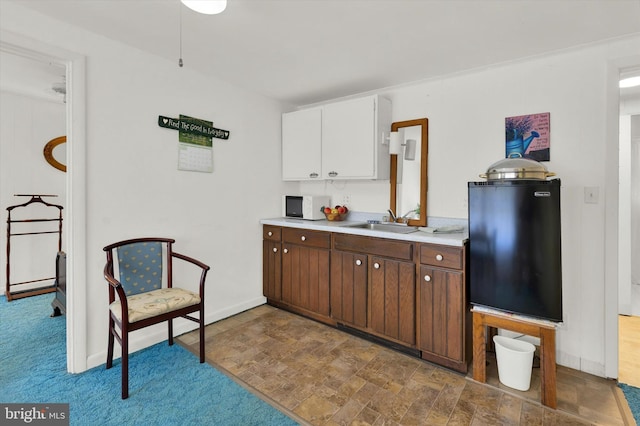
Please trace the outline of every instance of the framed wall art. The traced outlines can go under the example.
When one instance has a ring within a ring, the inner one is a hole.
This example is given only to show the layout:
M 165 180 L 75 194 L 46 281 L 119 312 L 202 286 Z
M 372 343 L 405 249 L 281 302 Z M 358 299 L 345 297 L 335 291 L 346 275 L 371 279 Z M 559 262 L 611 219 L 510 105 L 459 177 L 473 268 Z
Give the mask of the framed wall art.
M 538 161 L 550 161 L 550 113 L 543 113 L 524 115 L 505 118 L 505 157 L 515 157 L 519 156 Z

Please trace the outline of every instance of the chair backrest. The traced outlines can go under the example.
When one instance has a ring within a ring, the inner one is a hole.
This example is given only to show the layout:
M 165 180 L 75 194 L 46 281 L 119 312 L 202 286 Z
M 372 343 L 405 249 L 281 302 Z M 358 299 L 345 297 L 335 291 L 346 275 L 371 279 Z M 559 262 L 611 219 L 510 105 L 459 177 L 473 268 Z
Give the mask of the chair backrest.
M 161 242 L 154 241 L 152 242 L 138 242 L 124 245 L 117 247 L 117 251 L 119 278 L 121 284 L 127 296 L 133 295 L 162 288 L 163 266 L 163 259 L 162 246 Z

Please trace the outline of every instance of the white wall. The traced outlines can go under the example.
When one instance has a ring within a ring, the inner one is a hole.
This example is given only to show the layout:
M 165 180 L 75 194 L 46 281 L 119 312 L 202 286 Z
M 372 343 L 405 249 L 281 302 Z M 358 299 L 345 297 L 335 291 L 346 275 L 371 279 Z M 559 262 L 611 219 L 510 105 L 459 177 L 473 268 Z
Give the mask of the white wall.
M 14 5 L 3 6 L 1 28 L 52 43 L 87 56 L 87 252 L 88 356 L 90 365 L 102 363 L 106 341 L 106 285 L 100 275 L 104 260 L 101 247 L 119 238 L 148 234 L 170 235 L 178 240 L 177 249 L 212 264 L 207 305 L 209 319 L 222 317 L 261 301 L 261 236 L 258 218 L 280 216 L 280 195 L 291 191 L 320 192 L 335 196 L 345 193 L 352 195 L 352 209 L 384 212 L 388 206 L 387 182 L 284 184 L 280 181 L 280 104 L 228 85 L 128 47 L 30 13 Z M 608 221 L 609 202 L 617 203 L 617 188 L 611 191 L 610 168 L 612 149 L 617 162 L 617 135 L 612 137 L 609 105 L 615 96 L 610 68 L 624 57 L 640 60 L 640 35 L 630 38 L 398 88 L 382 89 L 378 92 L 393 100 L 393 121 L 429 117 L 429 216 L 467 218 L 466 184 L 504 154 L 504 117 L 545 111 L 551 113 L 551 161 L 546 165 L 562 179 L 564 325 L 558 332 L 558 363 L 598 375 L 605 376 L 606 343 L 614 332 L 607 324 L 605 300 L 617 299 L 617 280 L 611 282 L 605 247 L 616 224 Z M 229 142 L 214 142 L 214 174 L 176 172 L 176 133 L 156 126 L 157 115 L 176 116 L 181 113 L 209 120 L 232 133 Z M 599 204 L 584 204 L 584 186 L 599 188 Z
M 65 105 L 61 102 L 53 102 L 2 91 L 0 95 L 0 203 L 2 214 L 2 223 L 4 228 L 7 218 L 7 207 L 29 202 L 30 197 L 16 197 L 15 194 L 53 194 L 59 197 L 42 197 L 46 202 L 65 206 L 65 173 L 54 168 L 45 161 L 43 149 L 47 142 L 57 137 L 65 135 Z M 55 262 L 58 240 L 57 234 L 28 235 L 11 237 L 11 273 L 10 280 L 12 284 L 55 276 Z M 40 203 L 29 207 L 13 209 L 12 220 L 40 218 L 58 218 L 58 209 L 42 209 Z M 57 230 L 57 222 L 12 224 L 12 234 L 30 232 Z M 4 268 L 6 264 L 6 232 L 1 232 L 0 237 L 0 265 Z M 24 290 L 31 285 L 18 285 L 12 287 L 11 292 Z M 51 285 L 53 281 L 50 280 L 32 284 L 36 287 Z M 3 272 L 1 280 L 3 294 L 5 289 L 6 276 Z M 59 149 L 65 150 L 63 144 L 53 152 L 59 155 Z
M 107 337 L 107 285 L 102 276 L 104 261 L 103 246 L 119 239 L 137 236 L 160 235 L 177 239 L 175 250 L 200 259 L 212 267 L 208 277 L 206 311 L 209 322 L 265 302 L 262 293 L 262 253 L 260 217 L 280 215 L 281 202 L 279 194 L 290 192 L 280 179 L 280 117 L 283 108 L 279 103 L 191 70 L 187 64 L 181 69 L 174 63 L 34 13 L 13 4 L 3 4 L 0 29 L 34 39 L 86 56 L 86 194 L 73 194 L 85 198 L 87 219 L 86 232 L 87 281 L 73 284 L 86 287 L 87 335 L 73 337 L 86 340 L 88 368 L 105 362 Z M 177 132 L 157 126 L 158 115 L 176 117 L 180 114 L 211 120 L 219 128 L 231 130 L 229 141 L 214 140 L 214 172 L 210 174 L 177 171 Z M 165 326 L 151 334 L 147 331 L 134 334 L 133 349 L 165 338 Z
M 393 101 L 393 122 L 424 117 L 429 118 L 429 186 L 427 216 L 467 218 L 467 182 L 475 180 L 490 164 L 504 157 L 504 117 L 534 113 L 549 112 L 551 121 L 551 161 L 544 164 L 562 180 L 561 204 L 562 216 L 564 325 L 557 332 L 558 363 L 605 377 L 605 344 L 608 333 L 617 333 L 605 326 L 605 299 L 617 298 L 617 282 L 606 282 L 605 274 L 606 203 L 617 203 L 617 193 L 607 193 L 605 157 L 618 154 L 617 140 L 608 140 L 607 101 L 618 94 L 609 90 L 608 67 L 620 58 L 631 58 L 640 64 L 640 36 L 567 51 L 562 53 L 485 69 L 399 88 L 382 89 L 378 92 Z M 306 183 L 301 185 L 302 192 L 325 193 L 339 200 L 345 192 L 352 194 L 352 209 L 384 213 L 388 205 L 388 182 L 333 183 Z M 584 188 L 588 186 L 599 188 L 598 204 L 585 204 Z

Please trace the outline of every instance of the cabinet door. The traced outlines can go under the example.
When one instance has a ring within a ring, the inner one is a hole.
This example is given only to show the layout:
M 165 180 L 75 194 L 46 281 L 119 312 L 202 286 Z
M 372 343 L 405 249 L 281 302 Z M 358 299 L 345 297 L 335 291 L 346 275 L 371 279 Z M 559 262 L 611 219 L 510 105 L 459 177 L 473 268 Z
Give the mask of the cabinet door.
M 329 250 L 284 243 L 283 247 L 282 260 L 282 300 L 293 305 L 329 317 Z
M 370 318 L 369 327 L 375 332 L 414 346 L 416 339 L 415 322 L 416 318 L 415 311 L 416 284 L 415 275 L 415 264 L 371 256 L 369 265 L 370 275 Z
M 331 299 L 331 315 L 335 320 L 344 322 L 364 329 L 367 325 L 367 256 L 362 254 L 358 254 L 335 251 L 331 252 L 331 287 L 330 291 Z
M 375 97 L 370 97 L 331 104 L 324 106 L 322 120 L 322 171 L 324 179 L 374 178 L 376 161 L 375 154 Z
M 419 306 L 419 338 L 418 345 L 419 349 L 426 351 L 458 361 L 464 361 L 464 318 L 463 307 L 464 299 L 463 272 L 421 266 Z
M 317 108 L 283 114 L 282 119 L 282 172 L 283 180 L 305 180 L 322 179 L 321 170 L 322 150 L 321 131 L 321 109 Z
M 263 295 L 269 299 L 278 301 L 281 300 L 281 243 L 278 241 L 263 240 Z

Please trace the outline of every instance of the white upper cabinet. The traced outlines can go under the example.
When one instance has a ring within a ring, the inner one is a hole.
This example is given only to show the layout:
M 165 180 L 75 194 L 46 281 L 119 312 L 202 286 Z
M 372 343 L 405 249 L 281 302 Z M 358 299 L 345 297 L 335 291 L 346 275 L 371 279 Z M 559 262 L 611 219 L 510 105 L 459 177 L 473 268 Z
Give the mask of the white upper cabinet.
M 283 180 L 306 180 L 315 179 L 336 180 L 359 179 L 388 179 L 390 166 L 389 147 L 384 138 L 389 133 L 391 124 L 391 104 L 389 100 L 376 95 L 363 98 L 333 103 L 307 110 L 302 110 L 283 115 Z
M 282 172 L 283 180 L 318 180 L 322 179 L 321 163 L 322 159 L 321 122 L 322 112 L 320 108 L 302 110 L 283 114 L 282 119 Z

